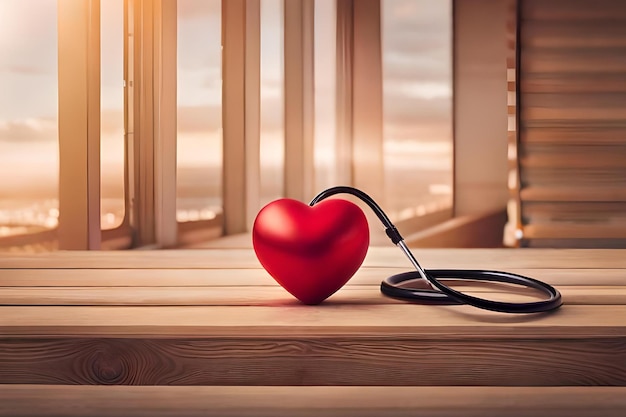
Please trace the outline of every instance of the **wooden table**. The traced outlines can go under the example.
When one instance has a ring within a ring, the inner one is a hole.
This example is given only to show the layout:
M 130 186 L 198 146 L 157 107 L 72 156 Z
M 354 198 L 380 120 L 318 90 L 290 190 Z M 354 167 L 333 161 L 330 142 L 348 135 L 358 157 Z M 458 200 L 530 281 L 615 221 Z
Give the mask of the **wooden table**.
M 416 250 L 416 255 L 426 268 L 500 269 L 533 276 L 555 285 L 562 293 L 566 304 L 553 314 L 511 315 L 483 311 L 467 306 L 431 306 L 411 304 L 381 296 L 378 288 L 381 278 L 410 268 L 399 250 L 392 248 L 371 248 L 363 267 L 345 287 L 320 306 L 301 306 L 262 270 L 251 249 L 227 249 L 103 252 L 65 252 L 24 256 L 0 255 L 0 416 L 36 415 L 221 416 L 257 415 L 314 416 L 325 415 L 448 415 L 515 416 L 530 415 L 573 416 L 591 415 L 626 416 L 626 250 L 451 249 L 447 250 Z M 502 300 L 525 300 L 535 296 L 525 291 L 474 284 L 457 287 L 471 293 Z

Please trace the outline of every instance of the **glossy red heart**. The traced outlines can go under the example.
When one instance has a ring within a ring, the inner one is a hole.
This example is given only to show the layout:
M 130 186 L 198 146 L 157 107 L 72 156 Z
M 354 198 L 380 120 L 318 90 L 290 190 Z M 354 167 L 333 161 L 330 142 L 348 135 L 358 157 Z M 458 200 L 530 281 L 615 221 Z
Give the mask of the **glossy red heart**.
M 341 288 L 356 272 L 365 258 L 369 244 L 369 231 L 366 216 L 358 206 L 346 200 L 332 199 L 322 201 L 311 207 L 294 199 L 279 199 L 268 204 L 259 212 L 255 220 L 252 233 L 254 250 L 261 264 L 276 281 L 290 293 L 305 304 L 318 304 Z

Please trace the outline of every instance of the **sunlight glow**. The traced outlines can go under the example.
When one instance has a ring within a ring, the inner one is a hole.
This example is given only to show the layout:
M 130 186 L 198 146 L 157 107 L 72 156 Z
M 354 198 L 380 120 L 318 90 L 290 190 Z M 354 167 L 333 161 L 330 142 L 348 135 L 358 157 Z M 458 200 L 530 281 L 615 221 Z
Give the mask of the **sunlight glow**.
M 387 206 L 393 218 L 419 216 L 450 206 L 452 190 L 451 56 L 450 1 L 414 0 L 385 0 L 381 5 L 383 12 L 384 135 L 385 185 L 389 194 Z M 0 203 L 0 236 L 37 231 L 58 226 L 58 202 L 57 63 L 56 14 L 57 0 L 38 0 L 39 9 L 25 0 L 0 0 L 0 91 Z M 221 0 L 178 0 L 178 48 L 177 217 L 179 221 L 212 220 L 221 213 L 222 163 Z M 118 226 L 124 217 L 123 58 L 123 0 L 102 0 L 102 108 L 101 157 L 103 198 L 101 223 L 104 229 Z M 282 0 L 261 0 L 261 179 L 263 198 L 278 197 L 282 194 L 284 154 L 284 98 Z M 335 62 L 336 27 L 334 2 L 316 2 L 315 38 L 315 141 L 316 182 L 321 188 L 335 185 L 335 170 L 343 161 L 336 161 L 335 138 L 337 124 Z

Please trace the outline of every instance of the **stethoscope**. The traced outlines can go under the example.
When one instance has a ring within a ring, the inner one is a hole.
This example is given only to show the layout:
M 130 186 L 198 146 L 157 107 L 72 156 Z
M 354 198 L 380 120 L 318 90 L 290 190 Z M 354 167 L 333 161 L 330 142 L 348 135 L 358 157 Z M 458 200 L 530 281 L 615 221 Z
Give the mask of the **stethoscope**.
M 507 272 L 482 270 L 439 269 L 424 270 L 407 246 L 403 238 L 385 213 L 373 199 L 362 191 L 352 187 L 342 186 L 336 186 L 325 190 L 318 194 L 309 204 L 311 206 L 331 196 L 342 193 L 351 194 L 366 203 L 374 212 L 385 227 L 386 234 L 394 244 L 402 250 L 416 270 L 389 276 L 382 281 L 380 289 L 382 294 L 394 298 L 424 303 L 449 304 L 466 304 L 483 309 L 508 313 L 534 313 L 547 311 L 555 309 L 562 305 L 562 298 L 560 292 L 550 285 L 541 281 L 520 275 Z M 471 281 L 484 281 L 513 284 L 535 289 L 544 293 L 550 298 L 540 301 L 519 303 L 494 301 L 468 295 L 453 289 L 440 282 L 438 279 L 449 279 Z M 435 289 L 421 289 L 401 287 L 402 283 L 418 279 L 422 279 Z

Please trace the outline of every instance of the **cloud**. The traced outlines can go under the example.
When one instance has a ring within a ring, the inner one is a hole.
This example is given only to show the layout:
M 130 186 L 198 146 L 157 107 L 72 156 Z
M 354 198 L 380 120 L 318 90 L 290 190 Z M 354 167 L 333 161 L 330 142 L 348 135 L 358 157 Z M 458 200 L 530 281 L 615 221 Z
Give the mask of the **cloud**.
M 49 118 L 25 118 L 27 119 L 7 120 L 0 120 L 0 141 L 9 142 L 29 142 L 52 141 L 57 140 L 58 136 L 57 119 Z
M 384 25 L 393 25 L 398 27 L 413 26 L 427 26 L 431 24 L 434 26 L 444 22 L 449 21 L 452 11 L 450 1 L 414 0 L 386 0 L 381 3 L 382 7 L 382 17 Z
M 398 57 L 389 58 L 383 67 L 383 75 L 385 79 L 394 82 L 451 82 L 452 69 L 449 64 L 440 61 L 424 59 L 423 57 Z
M 177 118 L 178 130 L 179 132 L 190 133 L 195 133 L 209 131 L 215 131 L 220 129 L 222 125 L 221 116 L 222 118 L 222 113 L 221 106 L 214 106 L 206 105 L 204 106 L 186 106 L 178 108 Z
M 421 123 L 426 123 L 430 125 L 450 125 L 452 116 L 452 104 L 450 98 L 441 97 L 430 99 L 425 99 L 417 97 L 401 96 L 397 95 L 390 97 L 385 95 L 384 106 L 384 115 L 386 123 L 393 125 L 418 125 Z
M 421 28 L 407 28 L 403 30 L 395 30 L 388 32 L 383 35 L 383 49 L 384 53 L 392 53 L 413 56 L 425 56 L 439 58 L 442 51 L 446 53 L 450 52 L 452 47 L 451 42 L 451 33 L 447 30 L 440 29 L 435 31 L 428 31 Z
M 124 115 L 122 109 L 107 109 L 105 108 L 101 110 L 101 131 L 103 136 L 117 134 L 124 129 Z
M 450 82 L 424 82 L 420 80 L 416 81 L 403 81 L 387 80 L 384 85 L 385 96 L 392 100 L 395 97 L 403 97 L 430 100 L 438 98 L 444 98 L 451 99 L 452 95 L 452 88 Z
M 51 68 L 44 66 L 38 66 L 34 63 L 28 65 L 24 64 L 10 65 L 4 65 L 0 66 L 0 71 L 7 73 L 17 74 L 24 75 L 41 75 L 56 74 L 56 68 Z
M 451 13 L 449 2 L 434 2 L 430 0 L 386 0 L 383 4 L 383 51 L 384 73 L 386 79 L 416 82 L 431 82 L 444 81 L 449 82 L 451 71 L 452 40 Z
M 182 19 L 193 19 L 202 18 L 208 16 L 221 16 L 221 0 L 178 0 L 178 17 Z

